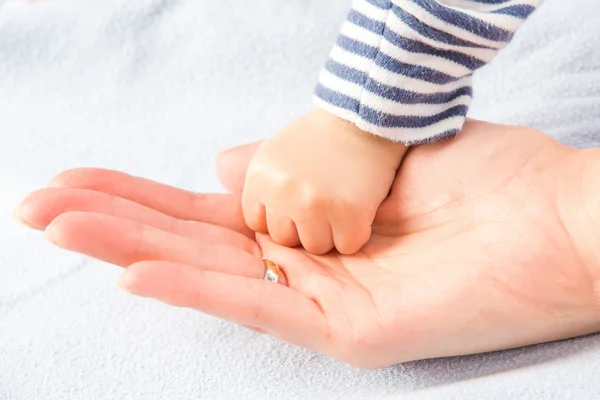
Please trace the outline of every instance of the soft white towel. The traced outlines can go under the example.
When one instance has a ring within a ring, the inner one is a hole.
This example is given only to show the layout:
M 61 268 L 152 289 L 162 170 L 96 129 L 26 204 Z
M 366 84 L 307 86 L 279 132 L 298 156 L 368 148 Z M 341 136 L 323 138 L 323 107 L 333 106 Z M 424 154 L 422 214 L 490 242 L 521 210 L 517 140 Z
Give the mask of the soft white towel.
M 53 174 L 77 165 L 115 168 L 194 190 L 220 190 L 213 166 L 217 151 L 235 144 L 265 137 L 310 108 L 314 83 L 350 5 L 348 0 L 46 0 L 42 1 L 6 0 L 0 10 L 0 211 L 0 293 L 0 400 L 41 400 L 276 399 L 372 399 L 384 397 L 410 399 L 599 399 L 600 354 L 597 336 L 498 353 L 409 363 L 378 372 L 365 372 L 190 311 L 176 309 L 121 293 L 115 285 L 120 269 L 58 250 L 42 241 L 39 233 L 25 231 L 10 219 L 9 210 L 24 194 L 45 184 Z M 596 47 L 600 31 L 600 2 L 589 0 L 549 0 L 494 63 L 477 77 L 473 116 L 501 122 L 529 124 L 546 130 L 568 143 L 579 146 L 600 146 L 600 55 Z

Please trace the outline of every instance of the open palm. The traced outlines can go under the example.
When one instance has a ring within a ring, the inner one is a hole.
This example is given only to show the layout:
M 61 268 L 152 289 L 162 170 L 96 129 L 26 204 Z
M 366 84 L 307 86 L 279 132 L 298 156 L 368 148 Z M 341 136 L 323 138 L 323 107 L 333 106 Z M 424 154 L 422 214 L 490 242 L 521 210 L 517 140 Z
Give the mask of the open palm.
M 154 298 L 177 306 L 190 307 L 276 336 L 288 342 L 322 352 L 363 368 L 376 368 L 409 360 L 489 351 L 586 334 L 600 329 L 594 281 L 598 263 L 591 255 L 589 233 L 594 222 L 585 212 L 586 177 L 597 153 L 572 150 L 533 130 L 470 122 L 458 138 L 433 145 L 419 146 L 408 154 L 388 199 L 381 205 L 369 243 L 356 255 L 315 256 L 298 249 L 281 248 L 262 235 L 256 237 L 244 227 L 239 201 L 244 170 L 255 146 L 249 146 L 229 152 L 221 160 L 221 177 L 233 195 L 193 194 L 112 171 L 80 169 L 58 175 L 52 186 L 30 195 L 20 207 L 19 218 L 36 229 L 46 229 L 47 237 L 59 246 L 129 268 L 123 276 L 122 286 L 133 293 Z M 277 261 L 286 273 L 281 285 L 262 281 L 262 257 Z

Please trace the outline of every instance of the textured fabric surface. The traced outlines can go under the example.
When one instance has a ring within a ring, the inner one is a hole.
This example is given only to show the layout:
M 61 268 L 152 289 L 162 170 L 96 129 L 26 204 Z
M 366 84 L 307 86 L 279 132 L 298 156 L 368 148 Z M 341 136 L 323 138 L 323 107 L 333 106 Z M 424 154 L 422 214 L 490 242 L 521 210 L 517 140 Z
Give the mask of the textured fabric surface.
M 0 361 L 0 400 L 193 399 L 367 399 L 382 398 L 463 400 L 468 399 L 597 399 L 600 395 L 600 336 L 594 336 L 496 353 L 408 363 L 381 371 L 362 371 L 202 315 L 125 295 L 115 285 L 120 269 L 56 249 L 43 241 L 40 233 L 26 231 L 10 219 L 10 209 L 24 194 L 45 184 L 53 174 L 74 166 L 97 166 L 118 169 L 194 190 L 220 190 L 213 165 L 217 151 L 235 144 L 265 137 L 310 108 L 314 84 L 349 7 L 348 0 L 52 0 L 33 2 L 6 0 L 0 9 Z M 535 126 L 576 147 L 600 146 L 600 55 L 598 48 L 600 2 L 593 0 L 548 0 L 495 62 L 476 76 L 473 118 Z

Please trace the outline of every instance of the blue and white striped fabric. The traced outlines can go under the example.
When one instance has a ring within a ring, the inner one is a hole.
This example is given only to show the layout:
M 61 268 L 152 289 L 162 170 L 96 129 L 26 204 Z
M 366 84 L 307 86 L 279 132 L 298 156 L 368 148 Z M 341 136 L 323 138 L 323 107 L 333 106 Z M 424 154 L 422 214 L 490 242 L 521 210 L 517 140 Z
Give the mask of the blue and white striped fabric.
M 319 78 L 314 98 L 318 106 L 357 125 L 361 129 L 393 141 L 414 144 L 431 141 L 458 133 L 462 127 L 472 98 L 472 73 L 491 61 L 499 51 L 508 44 L 521 24 L 544 0 L 355 0 L 351 11 L 327 63 Z

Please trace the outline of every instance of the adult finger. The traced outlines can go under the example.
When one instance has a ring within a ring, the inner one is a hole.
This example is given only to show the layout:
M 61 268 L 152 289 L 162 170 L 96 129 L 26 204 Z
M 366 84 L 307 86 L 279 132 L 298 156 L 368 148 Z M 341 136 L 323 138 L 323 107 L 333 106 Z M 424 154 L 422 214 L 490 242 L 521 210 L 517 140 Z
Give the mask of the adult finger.
M 328 340 L 329 334 L 325 316 L 314 302 L 301 294 L 287 287 L 262 280 L 252 279 L 203 270 L 172 262 L 146 261 L 129 266 L 119 283 L 125 290 L 140 296 L 153 298 L 175 306 L 195 309 L 204 313 L 242 325 L 256 327 L 289 343 L 324 353 L 328 352 L 330 345 Z
M 229 245 L 259 256 L 260 250 L 255 241 L 238 232 L 219 226 L 201 222 L 181 220 L 129 200 L 120 198 L 106 193 L 84 189 L 62 188 L 44 188 L 29 195 L 18 207 L 16 213 L 17 218 L 32 228 L 43 230 L 57 217 L 65 212 L 80 211 L 108 215 L 150 226 L 180 236 L 208 243 Z
M 144 260 L 158 260 L 182 263 L 204 269 L 258 279 L 264 277 L 265 268 L 261 258 L 235 247 L 202 242 L 183 237 L 132 221 L 106 215 L 81 212 L 70 212 L 59 215 L 46 229 L 46 236 L 51 242 L 64 249 L 84 254 L 112 264 L 124 267 Z
M 222 184 L 229 192 L 241 195 L 243 189 L 248 166 L 256 150 L 261 145 L 262 141 L 252 143 L 232 148 L 221 153 L 218 158 L 217 163 L 217 173 Z
M 50 187 L 66 187 L 86 189 L 102 192 L 138 203 L 178 219 L 199 221 L 221 226 L 240 232 L 252 238 L 254 233 L 244 224 L 239 196 L 228 194 L 199 194 L 180 189 L 142 178 L 116 171 L 92 168 L 79 168 L 66 171 L 56 176 L 50 183 Z

